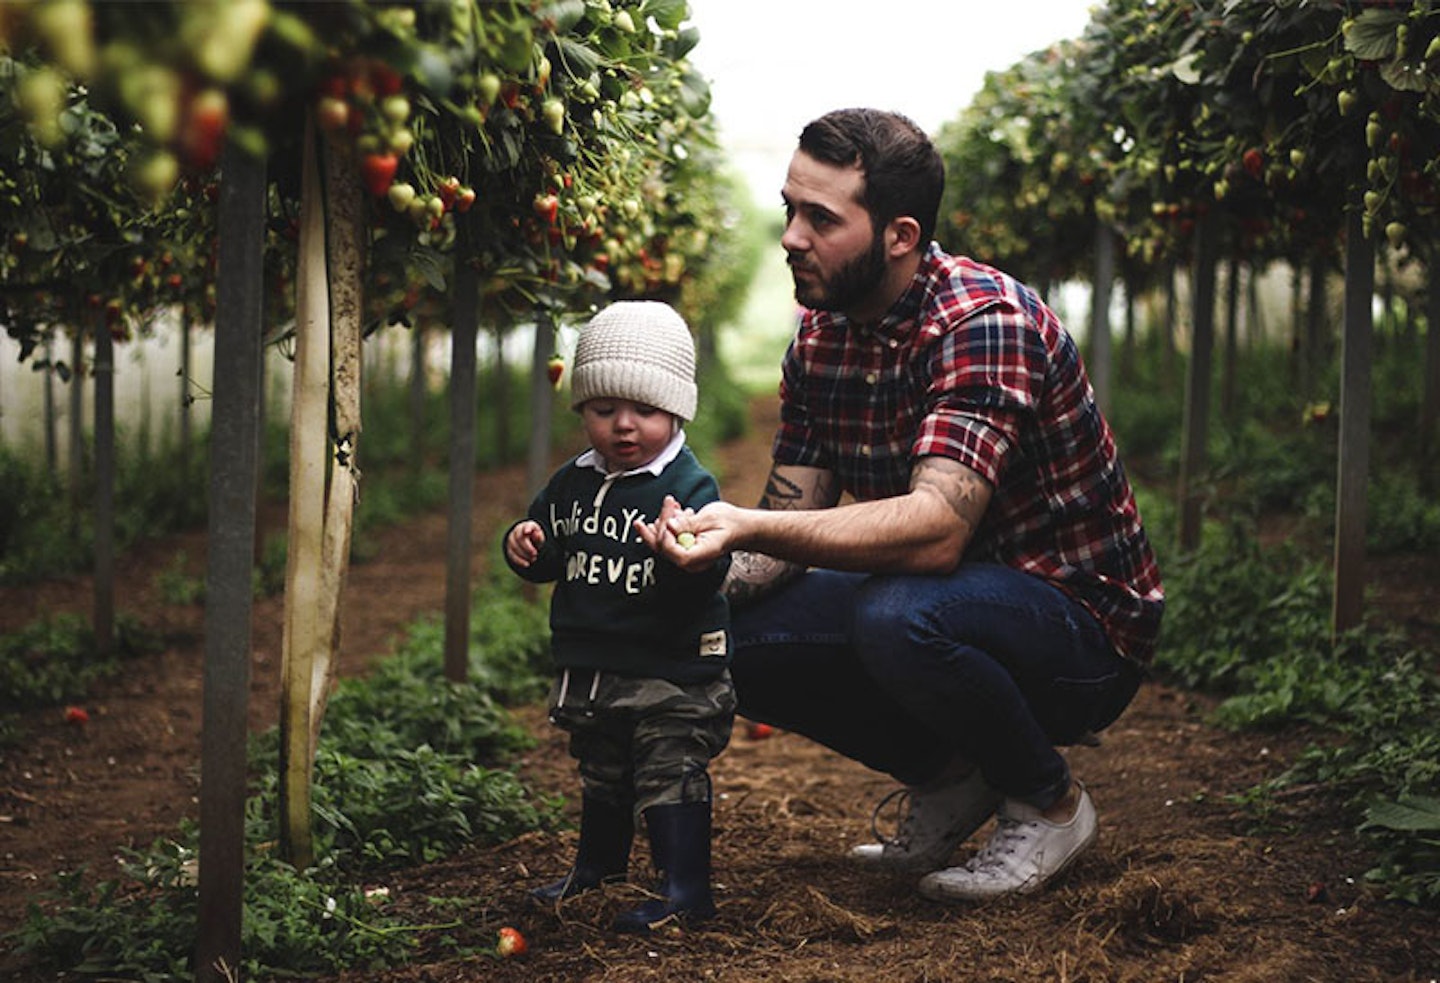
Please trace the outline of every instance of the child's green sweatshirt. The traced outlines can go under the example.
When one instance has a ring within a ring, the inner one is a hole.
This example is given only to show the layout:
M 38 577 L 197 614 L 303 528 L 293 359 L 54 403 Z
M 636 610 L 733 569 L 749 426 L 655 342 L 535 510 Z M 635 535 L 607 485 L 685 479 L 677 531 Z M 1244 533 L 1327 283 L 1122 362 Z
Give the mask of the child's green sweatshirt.
M 606 475 L 593 451 L 576 456 L 559 469 L 531 504 L 527 516 L 542 526 L 546 539 L 537 561 L 527 568 L 512 567 L 524 580 L 556 583 L 551 603 L 552 654 L 557 669 L 587 668 L 639 677 L 659 677 L 683 684 L 717 678 L 730 661 L 728 604 L 718 588 L 728 569 L 728 557 L 704 572 L 686 573 L 655 554 L 634 532 L 634 520 L 654 521 L 667 494 L 676 498 L 683 507 L 697 509 L 719 498 L 718 483 L 681 441 L 649 467 Z

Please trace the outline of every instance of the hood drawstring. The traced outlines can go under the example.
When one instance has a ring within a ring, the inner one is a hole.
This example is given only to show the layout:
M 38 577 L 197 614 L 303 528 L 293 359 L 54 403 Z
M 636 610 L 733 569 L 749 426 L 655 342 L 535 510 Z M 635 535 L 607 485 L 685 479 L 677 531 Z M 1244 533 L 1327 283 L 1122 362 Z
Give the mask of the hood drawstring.
M 623 472 L 616 471 L 607 473 L 604 477 L 601 484 L 598 489 L 592 504 L 592 508 L 599 509 L 603 503 L 610 489 L 616 481 L 623 476 Z
M 592 670 L 592 679 L 584 712 L 588 716 L 594 716 L 594 707 L 597 697 L 602 675 L 600 670 L 596 669 Z M 564 708 L 569 691 L 571 670 L 565 667 L 562 671 L 559 690 L 555 706 L 556 711 Z

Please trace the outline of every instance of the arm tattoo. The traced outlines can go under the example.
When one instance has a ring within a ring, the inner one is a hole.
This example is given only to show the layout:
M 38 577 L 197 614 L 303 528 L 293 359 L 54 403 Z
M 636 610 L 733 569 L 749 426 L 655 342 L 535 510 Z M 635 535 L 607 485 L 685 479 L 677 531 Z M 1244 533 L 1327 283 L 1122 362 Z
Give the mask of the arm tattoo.
M 912 471 L 911 488 L 927 487 L 939 495 L 960 521 L 973 531 L 980 523 L 988 498 L 988 484 L 972 470 L 947 458 L 927 456 L 916 463 Z
M 731 554 L 731 565 L 722 588 L 733 605 L 742 605 L 759 597 L 788 581 L 803 571 L 804 566 L 759 553 L 740 551 Z
M 769 476 L 759 503 L 759 508 L 771 510 L 791 510 L 799 508 L 804 498 L 804 490 L 800 485 L 772 470 Z
M 773 466 L 758 504 L 759 509 L 773 511 L 802 511 L 832 507 L 839 499 L 838 479 L 831 471 L 817 468 L 783 468 Z M 722 588 L 727 597 L 736 605 L 744 604 L 779 587 L 805 571 L 806 565 L 751 551 L 736 551 L 731 554 L 731 565 Z
M 801 510 L 830 507 L 838 501 L 838 479 L 832 472 L 820 469 L 806 470 L 797 478 L 772 468 L 758 504 L 758 508 L 776 511 Z

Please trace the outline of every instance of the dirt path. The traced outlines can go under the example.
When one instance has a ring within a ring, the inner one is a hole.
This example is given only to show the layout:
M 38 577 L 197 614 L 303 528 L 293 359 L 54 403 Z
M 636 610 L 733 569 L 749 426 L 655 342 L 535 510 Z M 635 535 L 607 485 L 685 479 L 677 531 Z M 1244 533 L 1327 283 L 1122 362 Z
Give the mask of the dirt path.
M 1260 831 L 1228 798 L 1280 769 L 1301 735 L 1231 735 L 1204 725 L 1205 700 L 1151 683 L 1098 747 L 1075 749 L 1071 764 L 1090 789 L 1100 813 L 1101 840 L 1062 882 L 1037 896 L 988 906 L 939 906 L 916 896 L 911 880 L 856 872 L 842 859 L 847 847 L 868 837 L 870 805 L 892 787 L 886 780 L 790 734 L 752 740 L 740 724 L 731 747 L 716 763 L 715 864 L 720 916 L 705 930 L 643 939 L 617 937 L 603 930 L 614 910 L 634 898 L 624 889 L 574 899 L 557 912 L 532 907 L 526 891 L 563 871 L 574 849 L 574 833 L 535 834 L 499 847 L 468 850 L 444 862 L 397 872 L 387 881 L 394 903 L 422 908 L 426 898 L 465 899 L 467 933 L 479 940 L 502 924 L 518 925 L 530 940 L 530 955 L 505 964 L 433 953 L 395 971 L 346 973 L 348 983 L 435 983 L 452 980 L 1013 981 L 1431 981 L 1440 976 L 1440 917 L 1370 898 L 1360 881 L 1369 861 L 1354 849 L 1348 821 L 1328 802 L 1297 795 Z M 58 871 L 86 865 L 102 877 L 112 872 L 116 847 L 147 844 L 196 812 L 203 611 L 164 605 L 153 579 L 182 553 L 193 572 L 204 573 L 203 534 L 192 534 L 127 555 L 119 605 L 164 635 L 166 651 L 139 662 L 89 705 L 91 724 L 68 727 L 55 709 L 24 716 L 27 742 L 0 755 L 0 933 L 17 925 L 27 900 Z M 360 672 L 414 617 L 443 607 L 445 519 L 429 515 L 384 534 L 375 560 L 353 567 L 345 599 L 343 672 Z M 279 598 L 256 605 L 250 715 L 256 728 L 273 724 L 279 706 Z M 751 437 L 724 449 L 711 464 L 736 502 L 754 502 L 764 477 L 774 406 L 761 402 Z M 0 631 L 11 631 L 44 612 L 87 609 L 90 587 L 82 580 L 0 591 Z M 524 506 L 523 474 L 514 469 L 480 477 L 475 518 L 477 564 L 488 554 L 495 530 Z M 522 715 L 541 741 L 521 767 L 538 790 L 574 796 L 573 765 L 538 707 Z M 39 981 L 0 953 L 0 976 Z M 641 881 L 649 860 L 641 837 L 631 872 Z

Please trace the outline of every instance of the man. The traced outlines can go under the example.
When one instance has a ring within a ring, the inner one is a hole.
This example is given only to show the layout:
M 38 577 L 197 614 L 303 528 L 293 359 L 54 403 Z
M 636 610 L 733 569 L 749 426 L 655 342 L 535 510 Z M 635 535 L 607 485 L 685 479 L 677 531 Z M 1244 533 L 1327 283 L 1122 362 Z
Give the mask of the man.
M 1036 890 L 1068 866 L 1096 838 L 1095 808 L 1056 747 L 1076 743 L 1111 723 L 1131 701 L 1152 653 L 1164 603 L 1159 574 L 1124 473 L 1072 339 L 1033 291 L 997 270 L 945 253 L 931 240 L 944 179 L 942 160 L 926 135 L 902 115 L 861 109 L 829 113 L 804 128 L 782 191 L 787 219 L 782 241 L 804 312 L 782 365 L 782 406 L 770 477 L 757 510 L 716 502 L 694 513 L 671 502 L 642 534 L 677 564 L 699 568 L 733 553 L 726 588 L 735 606 L 733 674 L 742 714 L 810 737 L 903 783 L 908 806 L 894 838 L 854 849 L 859 862 L 924 873 L 918 889 L 929 898 L 975 900 Z M 998 821 L 986 845 L 965 863 L 946 868 L 954 849 L 994 815 Z

